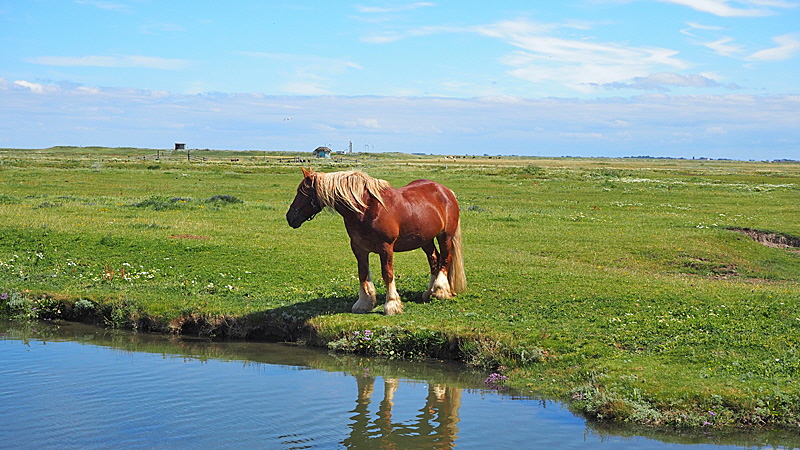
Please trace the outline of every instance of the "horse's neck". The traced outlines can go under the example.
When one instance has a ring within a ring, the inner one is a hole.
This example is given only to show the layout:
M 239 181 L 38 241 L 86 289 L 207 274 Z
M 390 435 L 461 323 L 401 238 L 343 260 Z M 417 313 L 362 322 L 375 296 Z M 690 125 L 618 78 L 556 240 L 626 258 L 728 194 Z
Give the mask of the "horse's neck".
M 345 222 L 359 222 L 363 221 L 365 215 L 364 212 L 356 211 L 353 210 L 343 204 L 337 202 L 334 207 L 335 211 L 339 214 L 344 218 Z
M 349 207 L 347 201 L 337 199 L 334 203 L 334 209 L 341 215 L 346 218 L 351 217 L 362 219 L 368 209 L 373 208 L 377 202 L 366 190 L 360 195 L 362 195 L 361 199 L 366 206 L 367 207 L 361 207 L 357 206 L 358 210 L 356 211 Z
M 367 206 L 355 211 L 347 206 L 343 203 L 339 202 L 335 204 L 334 208 L 343 218 L 348 228 L 352 226 L 360 226 L 364 224 L 365 220 L 372 216 L 376 208 L 384 208 L 384 206 L 373 197 L 366 192 L 365 191 L 363 200 Z

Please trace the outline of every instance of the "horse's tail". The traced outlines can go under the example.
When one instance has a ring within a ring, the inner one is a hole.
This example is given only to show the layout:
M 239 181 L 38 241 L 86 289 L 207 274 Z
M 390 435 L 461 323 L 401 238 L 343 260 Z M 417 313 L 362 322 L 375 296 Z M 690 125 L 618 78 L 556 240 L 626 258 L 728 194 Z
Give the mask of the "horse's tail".
M 461 293 L 466 291 L 466 280 L 462 252 L 462 240 L 460 220 L 452 240 L 452 253 L 451 266 L 448 275 L 448 281 L 454 294 Z

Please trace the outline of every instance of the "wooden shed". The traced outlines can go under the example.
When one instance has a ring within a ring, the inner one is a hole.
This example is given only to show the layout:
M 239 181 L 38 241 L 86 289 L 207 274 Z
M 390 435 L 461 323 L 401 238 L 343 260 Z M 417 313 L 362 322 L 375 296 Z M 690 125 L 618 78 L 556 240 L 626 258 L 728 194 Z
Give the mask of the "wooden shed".
M 319 158 L 330 158 L 332 150 L 330 148 L 326 147 L 317 147 L 313 152 L 316 157 Z

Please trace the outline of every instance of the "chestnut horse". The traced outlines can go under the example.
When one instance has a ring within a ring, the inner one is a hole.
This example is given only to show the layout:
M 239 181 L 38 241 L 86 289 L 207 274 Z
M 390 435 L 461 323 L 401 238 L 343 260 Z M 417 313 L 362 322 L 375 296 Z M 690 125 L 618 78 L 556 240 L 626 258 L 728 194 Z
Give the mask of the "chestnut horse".
M 353 313 L 367 313 L 376 305 L 376 294 L 369 268 L 369 253 L 376 253 L 380 256 L 382 275 L 387 290 L 384 314 L 391 315 L 401 313 L 403 308 L 395 283 L 393 265 L 394 253 L 422 248 L 427 256 L 430 267 L 430 284 L 422 299 L 427 300 L 431 297 L 446 299 L 466 290 L 466 286 L 461 249 L 461 233 L 458 204 L 453 191 L 431 180 L 416 180 L 403 187 L 395 189 L 387 182 L 357 171 L 322 173 L 302 168 L 304 177 L 298 187 L 296 196 L 286 215 L 287 222 L 294 228 L 298 228 L 325 208 L 333 209 L 342 216 L 350 239 L 351 248 L 357 260 L 360 284 L 358 301 L 352 307 Z M 434 245 L 434 240 L 438 241 L 439 249 Z

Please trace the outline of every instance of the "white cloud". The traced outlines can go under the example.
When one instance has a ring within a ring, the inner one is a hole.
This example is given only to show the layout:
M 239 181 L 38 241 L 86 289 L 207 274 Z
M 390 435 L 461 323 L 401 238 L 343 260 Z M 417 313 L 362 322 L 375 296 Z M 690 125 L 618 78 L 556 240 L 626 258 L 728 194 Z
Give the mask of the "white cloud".
M 574 24 L 539 23 L 523 18 L 476 26 L 464 27 L 430 26 L 398 31 L 381 31 L 362 37 L 365 42 L 380 44 L 394 42 L 413 37 L 447 33 L 470 33 L 498 40 L 516 48 L 497 58 L 499 62 L 510 67 L 509 74 L 517 78 L 536 84 L 556 84 L 581 92 L 591 93 L 599 86 L 622 82 L 661 71 L 690 69 L 691 64 L 678 57 L 679 51 L 669 48 L 637 46 L 624 42 L 604 42 L 574 31 L 584 32 L 591 29 L 588 23 Z M 716 51 L 729 52 L 739 49 L 727 41 L 709 43 Z M 721 27 L 690 23 L 686 33 L 693 29 L 717 30 Z
M 772 7 L 783 8 L 794 8 L 800 6 L 797 1 L 773 0 L 750 0 L 750 4 L 751 3 L 758 6 Z
M 354 69 L 359 70 L 364 69 L 361 65 L 349 59 L 341 59 L 312 55 L 300 55 L 284 53 L 278 53 L 251 51 L 240 51 L 241 55 L 253 58 L 272 60 L 278 62 L 281 69 L 275 73 L 287 79 L 280 87 L 282 92 L 301 95 L 327 95 L 332 94 L 332 86 L 336 84 L 335 77 L 345 74 Z
M 350 140 L 357 150 L 368 144 L 377 151 L 415 151 L 440 153 L 617 156 L 648 154 L 656 156 L 699 156 L 741 158 L 800 158 L 796 151 L 800 142 L 800 96 L 761 96 L 745 95 L 673 96 L 650 94 L 636 97 L 589 100 L 549 98 L 540 99 L 501 97 L 463 99 L 437 98 L 312 96 L 274 96 L 243 94 L 183 95 L 137 89 L 76 86 L 68 83 L 44 84 L 25 81 L 11 82 L 0 77 L 0 141 L 6 147 L 34 148 L 55 145 L 93 145 L 165 148 L 180 140 L 201 148 L 291 150 L 309 151 L 321 143 L 331 143 L 333 149 L 344 149 Z M 692 84 L 693 79 L 667 74 L 652 78 L 676 84 Z M 49 133 L 40 132 L 45 122 Z
M 83 94 L 92 95 L 96 95 L 101 94 L 102 91 L 98 88 L 94 87 L 87 87 L 81 86 L 77 88 L 76 87 L 76 92 Z
M 713 88 L 721 86 L 718 82 L 703 75 L 683 75 L 667 72 L 661 72 L 648 75 L 647 77 L 638 77 L 634 78 L 632 83 L 614 83 L 603 87 L 616 89 L 617 88 L 626 88 L 644 90 L 651 90 L 664 92 L 668 92 L 670 87 L 676 87 Z
M 354 125 L 362 127 L 372 129 L 378 130 L 383 128 L 379 123 L 378 119 L 371 118 L 369 119 L 359 119 L 351 123 Z
M 558 25 L 533 23 L 524 19 L 512 21 L 506 21 L 480 27 L 476 31 L 486 36 L 500 39 L 520 49 L 504 56 L 500 61 L 514 68 L 509 72 L 514 76 L 533 82 L 540 83 L 545 81 L 556 82 L 581 91 L 591 91 L 593 86 L 617 82 L 645 75 L 661 68 L 685 69 L 689 67 L 688 63 L 676 57 L 678 52 L 670 49 L 654 47 L 639 47 L 613 42 L 598 42 L 587 39 L 558 37 L 555 33 L 558 29 Z
M 718 135 L 722 135 L 727 134 L 727 131 L 721 126 L 712 126 L 714 127 L 709 127 L 705 130 L 707 134 Z
M 29 58 L 25 61 L 36 64 L 55 66 L 109 67 L 114 68 L 142 68 L 166 70 L 181 70 L 190 66 L 191 62 L 187 60 L 135 55 L 124 55 L 108 56 L 90 55 L 88 56 L 73 57 L 67 56 L 44 56 Z
M 459 33 L 473 31 L 469 28 L 441 26 L 428 26 L 400 31 L 382 31 L 373 33 L 366 35 L 360 39 L 364 42 L 374 44 L 383 44 L 395 42 L 405 39 L 443 33 Z
M 52 90 L 52 87 L 46 86 L 38 83 L 34 83 L 22 80 L 18 81 L 14 81 L 14 85 L 30 90 L 32 92 L 39 94 L 43 94 L 47 90 Z
M 795 56 L 800 50 L 800 33 L 790 33 L 773 38 L 773 41 L 778 44 L 778 46 L 753 53 L 746 59 L 758 61 L 780 61 L 789 59 Z
M 281 87 L 282 91 L 290 94 L 301 95 L 329 95 L 332 93 L 320 85 L 322 84 L 309 81 L 304 82 L 302 81 L 296 81 L 283 84 Z
M 702 30 L 715 31 L 722 30 L 722 27 L 713 26 L 709 26 L 697 23 L 689 22 L 687 27 L 679 31 L 680 33 L 691 37 L 696 38 L 695 30 Z
M 734 40 L 733 38 L 729 37 L 723 37 L 713 42 L 704 43 L 703 45 L 708 48 L 712 50 L 716 53 L 722 56 L 733 56 L 739 54 L 741 54 L 744 50 L 743 46 L 739 45 L 731 44 Z
M 725 30 L 725 27 L 706 25 L 693 22 L 687 22 L 688 27 L 680 30 L 680 33 L 694 38 L 692 43 L 708 48 L 720 56 L 731 57 L 741 54 L 745 52 L 744 46 L 738 44 L 734 44 L 734 38 L 729 36 L 720 36 L 716 32 Z
M 283 53 L 279 53 L 252 51 L 241 51 L 237 53 L 249 57 L 278 61 L 285 64 L 300 66 L 314 66 L 327 71 L 343 71 L 347 69 L 362 69 L 361 65 L 353 61 L 346 59 L 340 59 L 314 55 L 306 55 Z
M 659 1 L 686 6 L 699 11 L 722 17 L 760 17 L 775 14 L 775 8 L 790 8 L 798 5 L 784 1 L 746 0 L 732 1 L 728 0 L 659 0 Z

